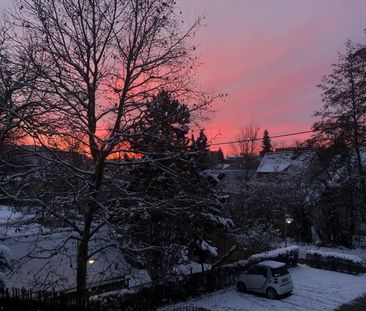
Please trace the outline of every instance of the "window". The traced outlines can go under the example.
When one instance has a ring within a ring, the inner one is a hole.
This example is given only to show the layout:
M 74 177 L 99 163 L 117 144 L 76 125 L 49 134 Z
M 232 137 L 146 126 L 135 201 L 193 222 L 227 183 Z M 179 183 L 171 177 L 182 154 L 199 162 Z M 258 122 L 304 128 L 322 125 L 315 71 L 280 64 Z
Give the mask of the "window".
M 275 277 L 281 276 L 289 273 L 288 272 L 288 271 L 286 267 L 284 265 L 283 267 L 277 268 L 271 268 L 272 275 Z
M 261 275 L 265 277 L 267 277 L 267 268 L 265 267 L 256 266 L 251 268 L 250 268 L 247 273 L 247 274 L 256 275 Z
M 265 267 L 259 267 L 259 272 L 258 270 L 259 273 L 258 274 L 263 276 L 266 277 L 267 277 L 267 268 Z
M 258 274 L 257 269 L 258 271 L 257 267 L 253 267 L 251 268 L 247 271 L 247 274 L 255 274 L 253 275 Z

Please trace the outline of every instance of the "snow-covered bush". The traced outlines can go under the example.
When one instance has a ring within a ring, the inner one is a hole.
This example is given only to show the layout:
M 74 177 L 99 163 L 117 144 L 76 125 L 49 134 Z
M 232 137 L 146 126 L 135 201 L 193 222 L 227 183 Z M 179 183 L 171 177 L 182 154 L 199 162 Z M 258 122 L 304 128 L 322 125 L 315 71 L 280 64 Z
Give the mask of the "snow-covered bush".
M 341 253 L 333 252 L 327 252 L 316 250 L 308 250 L 306 253 L 306 258 L 309 265 L 313 267 L 329 270 L 339 271 L 344 272 L 356 274 L 360 273 L 362 270 L 362 260 L 359 256 Z
M 290 266 L 296 266 L 298 261 L 299 252 L 299 248 L 296 246 L 288 246 L 290 247 L 275 249 L 270 251 L 257 254 L 253 255 L 248 259 L 250 265 L 251 264 L 255 264 L 262 261 L 267 260 L 274 260 L 278 261 L 283 262 Z
M 270 226 L 269 227 L 262 224 L 258 224 L 258 225 L 243 232 L 236 234 L 235 239 L 238 246 L 242 248 L 248 249 L 249 247 L 253 249 L 257 249 L 257 251 L 261 251 L 269 249 L 271 244 L 274 242 L 279 241 L 279 236 L 280 232 L 277 228 L 277 230 Z
M 4 245 L 0 245 L 0 287 L 4 286 L 5 282 L 5 277 L 4 272 L 10 269 L 12 269 L 12 256 L 9 248 Z
M 197 262 L 201 264 L 202 270 L 203 273 L 204 269 L 204 264 L 207 263 L 210 258 L 213 258 L 218 256 L 218 252 L 217 248 L 209 244 L 209 241 L 208 241 L 201 239 L 196 239 L 191 242 L 189 246 L 189 256 L 192 260 Z
M 330 258 L 338 259 L 353 263 L 357 263 L 361 264 L 362 263 L 362 259 L 359 256 L 355 255 L 346 254 L 342 253 L 332 252 L 327 252 L 316 250 L 309 250 L 306 252 L 306 256 L 308 257 L 314 256 L 314 255 L 319 257 L 322 259 L 332 259 Z

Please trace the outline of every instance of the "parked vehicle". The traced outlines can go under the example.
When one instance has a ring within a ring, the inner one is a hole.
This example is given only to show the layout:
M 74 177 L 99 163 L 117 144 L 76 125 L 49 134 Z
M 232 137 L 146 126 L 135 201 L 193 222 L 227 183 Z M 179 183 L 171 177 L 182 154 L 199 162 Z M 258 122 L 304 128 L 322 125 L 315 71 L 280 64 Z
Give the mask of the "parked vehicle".
M 290 273 L 288 271 L 285 263 L 274 261 L 263 261 L 253 266 L 246 271 L 242 274 L 240 276 L 238 280 L 237 287 L 240 292 L 252 291 L 261 293 L 266 294 L 269 299 L 274 299 L 278 296 L 286 294 L 291 293 L 293 289 L 293 285 Z

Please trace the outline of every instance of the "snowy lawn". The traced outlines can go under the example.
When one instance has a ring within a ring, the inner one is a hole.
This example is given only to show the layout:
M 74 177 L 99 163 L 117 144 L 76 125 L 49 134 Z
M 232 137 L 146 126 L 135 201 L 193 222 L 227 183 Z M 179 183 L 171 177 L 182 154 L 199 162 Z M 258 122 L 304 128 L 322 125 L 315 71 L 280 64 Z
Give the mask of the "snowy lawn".
M 236 286 L 210 294 L 182 303 L 172 306 L 161 308 L 160 311 L 168 311 L 178 307 L 189 306 L 196 306 L 206 308 L 212 311 L 249 311 L 253 310 L 258 311 L 276 310 L 281 311 L 309 311 L 307 310 L 318 311 L 333 310 L 339 306 L 352 300 L 365 293 L 366 293 L 366 275 L 361 275 L 357 276 L 335 272 L 316 269 L 303 265 L 299 265 L 298 267 L 289 269 L 291 273 L 294 284 L 294 290 L 292 295 L 283 298 L 279 300 L 269 300 L 263 296 L 252 294 L 237 293 Z
M 26 217 L 22 213 L 16 212 L 11 208 L 6 206 L 0 205 L 0 246 L 4 245 L 9 248 L 13 258 L 13 270 L 6 273 L 5 278 L 5 286 L 10 287 L 40 289 L 52 290 L 71 289 L 75 286 L 76 272 L 76 267 L 75 263 L 77 248 L 77 240 L 69 238 L 74 234 L 70 229 L 64 228 L 58 228 L 52 229 L 46 228 L 36 223 L 27 223 L 23 221 Z M 93 284 L 129 274 L 133 272 L 125 261 L 122 255 L 113 248 L 108 248 L 93 256 L 94 263 L 88 265 L 88 284 Z M 103 232 L 101 231 L 90 244 L 90 251 L 100 248 L 99 240 L 104 240 Z
M 12 209 L 6 206 L 2 205 L 0 205 L 0 225 L 10 225 L 15 222 L 20 221 L 26 217 L 22 214 L 18 212 L 16 212 Z

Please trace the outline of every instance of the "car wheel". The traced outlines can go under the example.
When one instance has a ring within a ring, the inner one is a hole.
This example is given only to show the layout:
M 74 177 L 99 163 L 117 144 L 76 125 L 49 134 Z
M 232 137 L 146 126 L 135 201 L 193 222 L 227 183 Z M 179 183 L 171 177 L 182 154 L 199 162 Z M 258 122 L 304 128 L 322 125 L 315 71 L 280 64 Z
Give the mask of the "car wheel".
M 278 295 L 275 289 L 270 287 L 270 288 L 267 289 L 266 293 L 268 298 L 271 299 L 276 299 Z
M 246 292 L 247 290 L 246 285 L 242 282 L 238 282 L 237 285 L 238 291 L 241 292 Z

